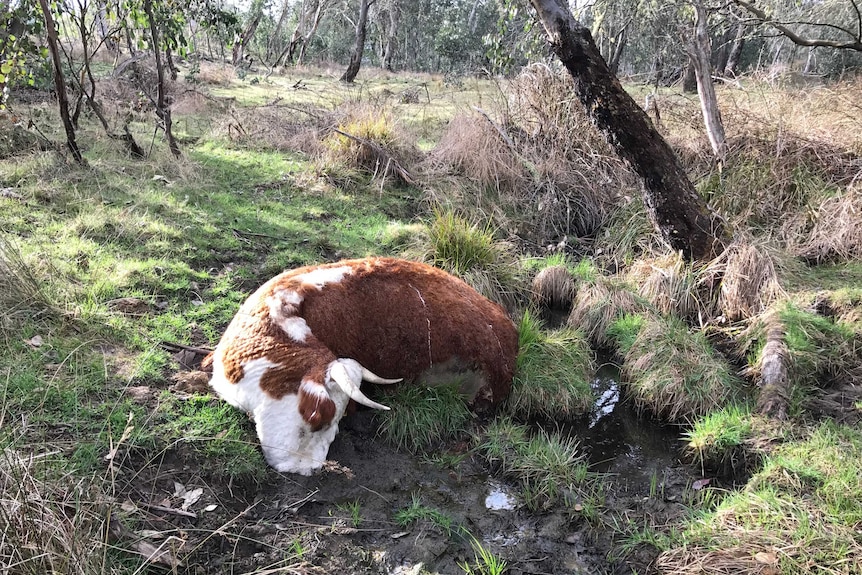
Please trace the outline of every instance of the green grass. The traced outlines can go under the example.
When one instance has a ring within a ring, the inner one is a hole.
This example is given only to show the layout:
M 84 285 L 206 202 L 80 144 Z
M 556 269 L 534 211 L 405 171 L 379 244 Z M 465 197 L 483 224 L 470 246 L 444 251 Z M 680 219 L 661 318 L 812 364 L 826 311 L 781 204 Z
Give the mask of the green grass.
M 645 324 L 646 320 L 643 315 L 635 314 L 624 314 L 611 323 L 606 332 L 607 337 L 612 341 L 619 352 L 622 356 L 626 355 L 635 343 L 638 335 Z
M 702 471 L 709 469 L 727 473 L 744 471 L 752 465 L 752 461 L 746 461 L 747 457 L 743 442 L 752 437 L 753 431 L 750 407 L 732 404 L 695 420 L 693 427 L 682 435 L 687 443 L 685 449 L 689 456 L 700 466 Z
M 464 571 L 465 575 L 502 575 L 508 570 L 508 563 L 504 560 L 493 553 L 473 536 L 471 543 L 474 553 L 474 559 L 473 563 L 465 562 L 459 563 L 459 567 Z
M 595 475 L 589 472 L 585 458 L 579 453 L 577 440 L 543 430 L 532 434 L 527 426 L 516 423 L 504 416 L 492 422 L 478 438 L 477 450 L 497 472 L 518 482 L 521 491 L 520 495 L 526 506 L 533 511 L 549 508 L 561 504 L 571 509 L 577 508 L 594 510 L 602 497 L 600 486 Z
M 454 533 L 462 531 L 463 527 L 457 525 L 453 518 L 442 512 L 436 509 L 429 507 L 423 503 L 421 498 L 417 493 L 413 493 L 411 504 L 407 507 L 396 512 L 394 516 L 394 520 L 399 526 L 406 527 L 418 522 L 425 522 L 430 524 L 438 529 L 447 536 L 452 536 Z
M 757 557 L 768 560 L 780 574 L 833 572 L 840 573 L 861 573 L 862 567 L 858 561 L 862 553 L 862 542 L 857 531 L 862 517 L 862 432 L 857 429 L 826 422 L 813 429 L 807 439 L 782 445 L 767 459 L 762 470 L 752 477 L 745 489 L 730 494 L 713 509 L 702 512 L 691 519 L 682 533 L 682 543 L 658 559 L 659 568 L 693 566 L 703 553 L 710 553 L 714 564 L 723 563 L 730 572 L 740 572 L 758 565 Z
M 513 388 L 507 404 L 507 410 L 517 416 L 527 418 L 540 416 L 552 419 L 564 419 L 583 414 L 590 406 L 594 398 L 589 382 L 595 370 L 592 351 L 580 332 L 570 328 L 545 331 L 538 320 L 525 310 L 519 326 L 519 352 Z
M 702 332 L 692 332 L 681 320 L 674 318 L 654 318 L 650 317 L 639 331 L 624 360 L 623 371 L 633 396 L 639 406 L 671 420 L 690 418 L 704 415 L 721 408 L 744 393 L 742 383 L 728 364 L 713 348 Z
M 380 423 L 379 434 L 400 448 L 415 452 L 430 448 L 447 438 L 452 438 L 466 432 L 472 416 L 458 390 L 458 386 L 453 384 L 430 387 L 415 385 L 400 385 L 393 394 L 382 401 L 392 410 L 377 413 Z

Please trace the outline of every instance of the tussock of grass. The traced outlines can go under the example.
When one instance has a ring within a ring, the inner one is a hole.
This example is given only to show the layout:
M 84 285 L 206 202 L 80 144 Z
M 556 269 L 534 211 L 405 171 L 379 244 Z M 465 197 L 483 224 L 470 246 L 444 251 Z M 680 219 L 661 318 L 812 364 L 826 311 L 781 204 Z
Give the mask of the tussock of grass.
M 592 353 L 586 341 L 580 333 L 570 328 L 548 331 L 543 331 L 540 323 L 526 311 L 519 325 L 519 353 L 517 363 L 517 370 L 507 408 L 509 412 L 519 417 L 528 418 L 539 416 L 555 420 L 569 418 L 583 413 L 592 405 L 593 395 L 590 386 L 590 378 L 595 369 Z
M 574 280 L 566 266 L 557 265 L 544 268 L 535 275 L 532 282 L 531 296 L 534 303 L 543 308 L 569 311 L 571 307 L 576 290 Z
M 763 573 L 766 569 L 786 575 L 813 573 L 861 573 L 862 544 L 858 531 L 862 516 L 862 431 L 825 422 L 814 430 L 808 440 L 780 445 L 768 459 L 762 471 L 753 476 L 745 489 L 729 495 L 713 510 L 699 513 L 682 534 L 683 544 L 662 554 L 656 562 L 662 573 L 686 574 L 707 573 Z
M 647 320 L 645 315 L 637 314 L 624 314 L 610 324 L 606 332 L 608 339 L 613 342 L 620 355 L 624 357 L 633 346 L 640 332 Z
M 650 305 L 636 293 L 630 285 L 619 280 L 600 277 L 593 283 L 587 283 L 579 286 L 570 315 L 567 320 L 567 325 L 583 332 L 594 346 L 605 349 L 611 348 L 614 342 L 609 338 L 608 329 L 614 321 L 626 314 L 645 312 Z
M 837 196 L 825 198 L 817 209 L 814 219 L 814 225 L 807 240 L 798 249 L 798 254 L 805 259 L 816 262 L 857 259 L 862 258 L 862 228 L 859 224 L 862 213 L 862 185 L 856 184 Z
M 728 320 L 733 321 L 752 318 L 766 309 L 785 294 L 779 282 L 779 270 L 789 268 L 788 257 L 777 248 L 766 241 L 752 238 L 737 238 L 724 252 L 707 265 L 703 273 L 704 278 L 719 277 L 720 281 L 718 300 L 718 307 Z
M 714 308 L 711 292 L 702 289 L 699 280 L 699 270 L 695 269 L 696 265 L 685 261 L 680 253 L 672 253 L 659 258 L 639 260 L 632 265 L 627 274 L 628 280 L 639 287 L 637 292 L 662 314 L 671 314 L 684 319 L 708 318 L 714 315 Z
M 0 234 L 0 328 L 4 327 L 6 323 L 16 318 L 57 317 L 62 311 L 57 302 L 52 301 L 46 293 L 41 279 L 37 278 L 30 266 L 24 260 L 18 248 L 6 234 Z
M 430 387 L 415 385 L 400 385 L 394 394 L 385 398 L 384 402 L 392 410 L 376 414 L 380 421 L 379 433 L 400 448 L 415 452 L 431 448 L 444 439 L 453 437 L 465 431 L 472 417 L 455 385 L 445 385 Z
M 578 445 L 575 439 L 542 430 L 532 435 L 526 426 L 518 424 L 507 418 L 498 418 L 485 430 L 477 450 L 499 473 L 518 482 L 522 491 L 521 495 L 527 507 L 532 510 L 546 509 L 560 502 L 572 506 L 584 499 L 593 502 L 600 496 L 600 490 L 594 476 L 588 472 L 588 466 L 584 457 L 578 453 Z
M 484 296 L 511 309 L 525 292 L 523 280 L 519 264 L 513 253 L 513 247 L 507 242 L 495 239 L 493 229 L 488 225 L 482 226 L 450 210 L 436 209 L 428 230 L 427 245 L 421 247 L 420 259 L 458 276 Z
M 687 456 L 696 462 L 701 468 L 702 472 L 707 469 L 717 471 L 724 474 L 736 474 L 744 472 L 752 467 L 759 458 L 748 452 L 745 443 L 751 436 L 753 429 L 750 407 L 732 404 L 695 420 L 694 426 L 683 435 L 687 442 L 685 448 Z
M 595 251 L 599 260 L 610 269 L 621 269 L 629 265 L 638 257 L 653 257 L 667 250 L 649 219 L 640 194 L 635 186 L 629 196 L 624 197 L 611 209 L 607 220 L 595 242 Z
M 634 398 L 638 405 L 670 420 L 698 417 L 719 409 L 741 393 L 741 383 L 729 366 L 715 351 L 702 333 L 692 332 L 680 319 L 648 317 L 624 359 L 623 371 L 627 378 Z
M 407 507 L 396 512 L 394 518 L 395 522 L 400 526 L 407 527 L 417 522 L 422 521 L 430 523 L 439 529 L 448 536 L 451 536 L 454 532 L 463 530 L 463 527 L 457 525 L 453 518 L 438 510 L 424 505 L 421 498 L 416 492 L 412 496 L 411 504 Z

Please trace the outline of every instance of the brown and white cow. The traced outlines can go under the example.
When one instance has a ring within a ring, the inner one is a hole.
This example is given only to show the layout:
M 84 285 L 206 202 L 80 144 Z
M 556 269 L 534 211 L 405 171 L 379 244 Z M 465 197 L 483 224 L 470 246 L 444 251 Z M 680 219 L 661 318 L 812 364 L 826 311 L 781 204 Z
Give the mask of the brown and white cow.
M 271 279 L 247 299 L 226 330 L 211 358 L 213 373 L 210 384 L 222 398 L 253 416 L 267 462 L 280 471 L 310 474 L 322 466 L 350 399 L 374 408 L 389 409 L 364 397 L 359 388 L 362 381 L 387 384 L 403 380 L 430 383 L 456 374 L 473 409 L 492 408 L 509 394 L 514 373 L 518 344 L 517 330 L 504 310 L 455 277 L 426 264 L 391 258 L 368 258 L 289 270 Z

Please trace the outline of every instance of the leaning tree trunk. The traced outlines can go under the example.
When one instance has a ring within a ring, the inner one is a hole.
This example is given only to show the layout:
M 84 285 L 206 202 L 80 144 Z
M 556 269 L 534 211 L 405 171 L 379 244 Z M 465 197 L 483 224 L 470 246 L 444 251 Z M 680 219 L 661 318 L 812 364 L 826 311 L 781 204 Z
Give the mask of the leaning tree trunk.
M 297 65 L 301 65 L 303 63 L 307 50 L 311 43 L 317 31 L 324 14 L 327 7 L 326 0 L 320 0 L 317 4 L 310 30 L 308 32 L 302 39 L 298 56 L 296 60 Z
M 719 161 L 723 161 L 727 152 L 727 146 L 724 128 L 717 102 L 717 98 L 713 82 L 710 61 L 710 46 L 707 21 L 708 15 L 706 8 L 699 2 L 695 2 L 695 26 L 694 39 L 690 46 L 690 57 L 694 64 L 698 93 L 706 132 L 715 156 Z
M 596 46 L 589 31 L 578 22 L 561 0 L 530 0 L 547 33 L 552 48 L 575 80 L 575 92 L 594 123 L 621 157 L 626 160 L 644 180 L 644 202 L 654 226 L 673 249 L 680 250 L 687 259 L 706 259 L 712 257 L 725 241 L 724 228 L 695 189 L 670 146 L 653 127 L 647 115 L 625 91 L 616 77 L 611 73 Z
M 60 58 L 57 32 L 49 5 L 47 0 L 39 0 L 39 4 L 44 16 L 49 51 L 51 55 L 54 71 L 54 80 L 58 101 L 61 119 L 65 130 L 68 148 L 77 163 L 83 164 L 84 160 L 76 141 L 75 129 L 69 111 L 69 105 L 62 65 Z
M 392 62 L 397 42 L 397 34 L 400 8 L 395 0 L 392 0 L 388 9 L 388 27 L 386 31 L 386 38 L 383 50 L 382 63 L 383 68 L 388 71 L 393 71 Z
M 741 21 L 738 25 L 733 43 L 729 53 L 727 62 L 723 71 L 724 75 L 728 77 L 735 77 L 737 68 L 739 64 L 745 41 L 746 24 Z
M 181 152 L 178 144 L 172 133 L 172 119 L 170 107 L 166 104 L 165 89 L 164 67 L 162 62 L 158 32 L 156 23 L 152 7 L 152 0 L 144 0 L 143 7 L 149 21 L 149 25 L 157 74 L 157 88 L 156 113 L 163 123 L 163 128 L 172 154 L 177 158 L 181 156 Z
M 352 83 L 360 70 L 361 62 L 364 50 L 366 35 L 366 27 L 369 8 L 376 0 L 360 0 L 360 10 L 355 29 L 355 42 L 348 67 L 339 80 L 343 82 Z
M 244 57 L 244 52 L 246 45 L 250 42 L 253 37 L 255 32 L 261 21 L 263 13 L 262 14 L 262 8 L 254 14 L 239 38 L 234 45 L 232 51 L 232 63 L 235 67 L 240 64 Z

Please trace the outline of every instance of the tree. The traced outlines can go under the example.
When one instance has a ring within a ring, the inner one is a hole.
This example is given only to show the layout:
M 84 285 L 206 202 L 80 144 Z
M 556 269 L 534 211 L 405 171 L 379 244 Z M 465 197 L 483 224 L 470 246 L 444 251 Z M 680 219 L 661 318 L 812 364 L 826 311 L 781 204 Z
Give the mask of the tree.
M 232 63 L 235 67 L 240 64 L 244 57 L 246 47 L 251 41 L 262 19 L 266 1 L 264 0 L 254 0 L 250 9 L 249 19 L 241 33 L 235 40 L 232 52 Z
M 67 138 L 67 146 L 76 162 L 83 164 L 84 160 L 77 143 L 75 129 L 70 115 L 68 99 L 60 54 L 58 35 L 51 10 L 46 0 L 39 0 L 39 4 L 43 14 L 49 51 L 53 66 L 53 74 L 61 118 Z
M 595 124 L 622 158 L 642 177 L 644 202 L 654 226 L 673 249 L 680 250 L 686 258 L 699 260 L 711 257 L 721 248 L 726 239 L 723 226 L 694 188 L 670 146 L 655 130 L 646 114 L 625 91 L 602 58 L 589 31 L 576 20 L 562 0 L 530 0 L 545 30 L 552 49 L 575 80 L 576 94 Z
M 712 71 L 710 59 L 711 51 L 708 28 L 708 12 L 701 1 L 697 0 L 693 3 L 695 12 L 694 34 L 689 48 L 691 60 L 694 66 L 698 94 L 707 135 L 715 156 L 719 161 L 723 161 L 727 152 L 727 144 L 712 77 Z
M 359 14 L 355 24 L 355 41 L 353 49 L 347 69 L 339 79 L 343 82 L 352 83 L 359 72 L 364 51 L 366 36 L 366 31 L 369 8 L 374 4 L 376 0 L 360 0 L 360 5 Z
M 862 11 L 855 0 L 850 0 L 851 12 L 844 17 L 848 20 L 852 19 L 856 25 L 856 29 L 852 30 L 848 27 L 827 22 L 795 22 L 795 24 L 802 24 L 838 33 L 840 39 L 820 38 L 813 38 L 802 35 L 791 29 L 790 24 L 779 21 L 772 17 L 764 10 L 758 8 L 751 2 L 740 0 L 732 0 L 735 4 L 746 10 L 756 18 L 758 22 L 772 27 L 796 45 L 808 47 L 822 47 L 852 50 L 862 52 Z
M 172 117 L 171 110 L 166 98 L 166 92 L 164 76 L 164 68 L 161 58 L 162 43 L 160 40 L 159 27 L 153 7 L 152 0 L 143 0 L 143 9 L 147 18 L 157 73 L 157 96 L 154 102 L 157 116 L 161 119 L 163 128 L 170 150 L 175 157 L 181 157 L 181 151 L 172 131 Z

